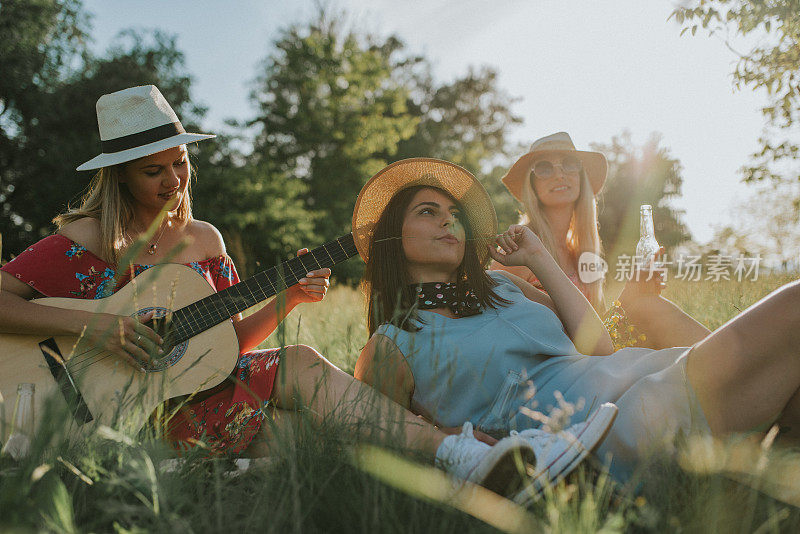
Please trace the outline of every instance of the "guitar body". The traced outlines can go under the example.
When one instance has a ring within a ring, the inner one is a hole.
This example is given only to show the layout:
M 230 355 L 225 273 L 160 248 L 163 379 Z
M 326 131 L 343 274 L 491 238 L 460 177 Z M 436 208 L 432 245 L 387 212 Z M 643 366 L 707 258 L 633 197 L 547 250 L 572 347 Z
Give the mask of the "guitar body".
M 114 425 L 119 414 L 125 413 L 125 422 L 139 429 L 158 405 L 173 397 L 194 393 L 217 385 L 229 375 L 237 362 L 239 350 L 238 340 L 231 320 L 225 320 L 168 349 L 167 353 L 157 358 L 145 372 L 135 369 L 120 358 L 87 345 L 80 337 L 0 334 L 0 393 L 4 402 L 0 411 L 1 427 L 10 427 L 18 382 L 35 383 L 35 424 L 38 429 L 46 412 L 69 418 L 81 429 L 97 424 Z M 44 305 L 76 310 L 132 316 L 142 315 L 154 309 L 158 318 L 215 293 L 208 281 L 192 268 L 177 264 L 164 264 L 149 268 L 111 296 L 95 300 L 60 298 L 42 298 L 33 301 Z M 118 330 L 107 335 L 119 335 Z M 49 410 L 44 409 L 45 400 Z

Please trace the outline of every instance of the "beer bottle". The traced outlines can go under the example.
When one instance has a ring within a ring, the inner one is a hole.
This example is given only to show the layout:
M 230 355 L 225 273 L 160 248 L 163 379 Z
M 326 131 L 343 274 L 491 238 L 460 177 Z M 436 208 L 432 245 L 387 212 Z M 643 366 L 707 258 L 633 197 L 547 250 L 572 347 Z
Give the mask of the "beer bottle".
M 35 385 L 31 383 L 20 383 L 17 389 L 17 393 L 12 422 L 12 430 L 0 454 L 11 456 L 14 460 L 19 460 L 25 457 L 29 454 L 31 441 L 33 437 L 34 425 L 34 399 Z
M 645 204 L 640 207 L 640 238 L 636 247 L 636 254 L 637 266 L 640 270 L 649 271 L 654 267 L 655 257 L 660 248 L 660 246 L 655 237 L 651 205 Z

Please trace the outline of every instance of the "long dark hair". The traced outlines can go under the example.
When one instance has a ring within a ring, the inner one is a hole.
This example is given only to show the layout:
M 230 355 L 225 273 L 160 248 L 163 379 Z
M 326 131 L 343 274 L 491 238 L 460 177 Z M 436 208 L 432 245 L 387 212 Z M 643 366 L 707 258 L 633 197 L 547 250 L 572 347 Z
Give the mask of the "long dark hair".
M 401 190 L 391 199 L 375 226 L 369 249 L 369 257 L 361 284 L 367 299 L 367 326 L 370 337 L 382 323 L 390 323 L 409 332 L 418 330 L 414 322 L 423 322 L 417 316 L 415 307 L 416 297 L 407 269 L 408 264 L 402 246 L 402 229 L 406 211 L 415 195 L 422 189 L 433 189 L 445 195 L 456 204 L 461 212 L 465 213 L 460 203 L 445 190 L 427 185 L 418 185 Z M 458 294 L 465 294 L 469 290 L 473 291 L 482 307 L 494 308 L 498 305 L 505 305 L 511 303 L 496 294 L 493 288 L 498 284 L 487 274 L 478 256 L 472 230 L 466 215 L 462 220 L 466 236 L 464 257 L 457 270 L 456 285 Z

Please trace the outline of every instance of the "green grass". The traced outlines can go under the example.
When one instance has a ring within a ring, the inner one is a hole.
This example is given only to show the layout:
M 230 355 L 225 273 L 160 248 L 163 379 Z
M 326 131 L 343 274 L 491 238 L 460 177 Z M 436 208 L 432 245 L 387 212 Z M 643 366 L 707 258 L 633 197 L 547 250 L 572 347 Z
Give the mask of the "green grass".
M 794 451 L 769 443 L 720 444 L 705 440 L 688 442 L 677 459 L 655 457 L 641 467 L 632 485 L 640 482 L 640 491 L 614 484 L 594 465 L 583 465 L 577 473 L 525 511 L 480 494 L 452 497 L 443 476 L 413 454 L 395 450 L 357 448 L 365 442 L 356 435 L 364 430 L 337 417 L 315 426 L 301 413 L 287 424 L 276 425 L 269 459 L 239 475 L 231 458 L 205 458 L 202 449 L 191 451 L 176 472 L 159 469 L 160 462 L 173 454 L 150 431 L 132 435 L 104 430 L 79 443 L 69 443 L 62 435 L 62 422 L 53 419 L 37 434 L 32 454 L 19 464 L 7 458 L 0 459 L 0 531 L 115 532 L 213 532 L 236 531 L 299 532 L 494 532 L 493 524 L 506 530 L 561 532 L 675 531 L 680 532 L 800 532 L 800 458 Z M 349 373 L 366 338 L 361 294 L 353 289 L 336 287 L 320 304 L 300 306 L 284 323 L 285 329 L 264 345 L 301 342 L 312 346 Z M 790 279 L 775 277 L 762 278 L 756 282 L 687 283 L 671 282 L 666 294 L 712 329 Z
M 322 301 L 318 303 L 300 305 L 286 318 L 279 329 L 261 345 L 265 347 L 281 346 L 282 340 L 287 344 L 300 343 L 312 346 L 340 368 L 352 374 L 355 362 L 367 339 L 364 298 L 359 290 L 346 287 L 333 287 Z

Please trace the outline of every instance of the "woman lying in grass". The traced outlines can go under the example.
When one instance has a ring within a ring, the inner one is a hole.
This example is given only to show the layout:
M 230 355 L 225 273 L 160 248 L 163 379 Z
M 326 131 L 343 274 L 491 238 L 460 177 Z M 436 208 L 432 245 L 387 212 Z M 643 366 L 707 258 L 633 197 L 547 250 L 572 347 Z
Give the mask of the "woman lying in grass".
M 514 429 L 527 436 L 541 424 L 530 416 L 535 408 L 561 407 L 563 400 L 580 407 L 572 420 L 583 420 L 595 406 L 612 401 L 620 408 L 616 422 L 597 452 L 602 457 L 612 453 L 611 473 L 624 480 L 643 453 L 672 442 L 677 433 L 696 431 L 722 436 L 743 432 L 777 421 L 791 426 L 800 422 L 800 282 L 782 287 L 693 346 L 657 350 L 632 347 L 613 352 L 611 340 L 593 307 L 573 284 L 529 227 L 513 226 L 497 237 L 493 209 L 484 189 L 467 171 L 445 161 L 417 158 L 394 163 L 376 174 L 363 188 L 356 203 L 352 226 L 359 251 L 367 264 L 364 282 L 369 307 L 368 326 L 371 337 L 356 365 L 356 375 L 401 404 L 447 427 L 469 420 L 488 433 L 502 436 Z M 549 294 L 539 291 L 526 281 L 502 271 L 483 271 L 482 264 L 488 255 L 504 265 L 529 267 Z

